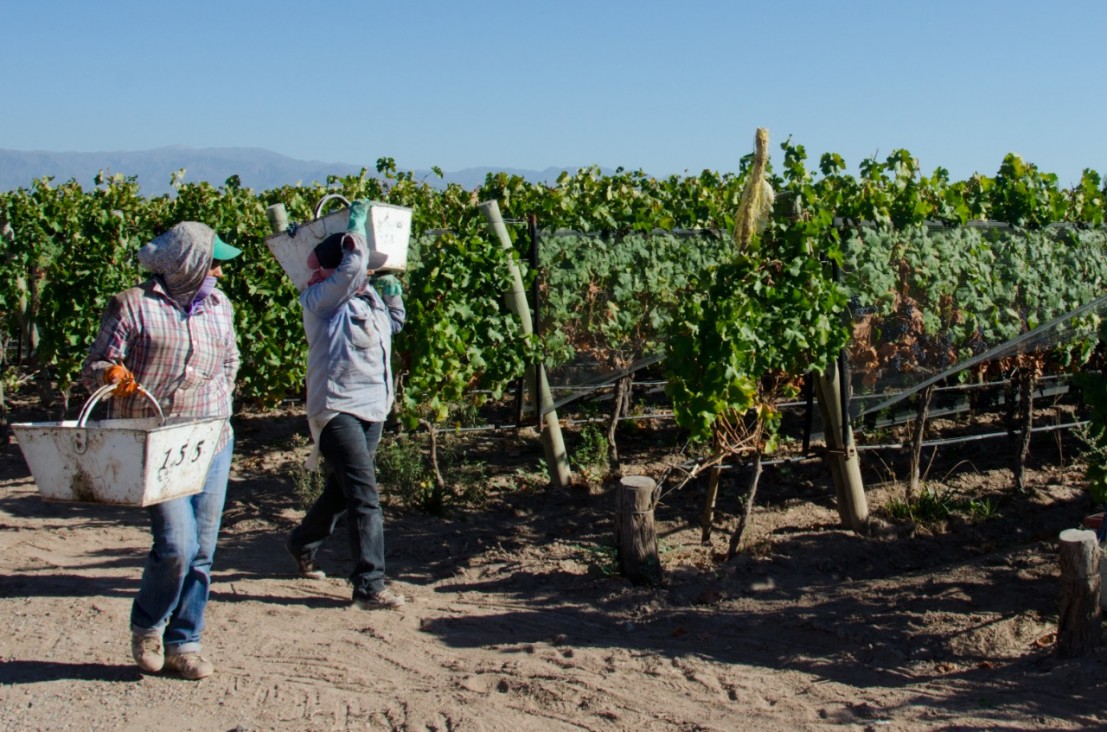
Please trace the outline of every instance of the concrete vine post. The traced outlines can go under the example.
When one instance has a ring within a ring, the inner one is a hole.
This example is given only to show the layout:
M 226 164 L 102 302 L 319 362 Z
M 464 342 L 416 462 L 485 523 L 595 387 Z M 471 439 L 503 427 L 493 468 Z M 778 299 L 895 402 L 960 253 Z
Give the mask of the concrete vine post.
M 554 407 L 543 364 L 527 366 L 526 383 L 536 408 L 543 417 L 543 426 L 541 437 L 551 482 L 561 488 L 570 487 L 572 478 L 568 457 L 557 414 Z M 508 306 L 519 319 L 523 334 L 533 334 L 533 324 L 520 271 L 513 257 L 509 263 L 512 275 L 512 282 L 506 296 Z M 509 250 L 513 248 L 497 202 L 493 200 L 477 204 L 487 223 L 489 231 L 497 238 L 503 248 Z
M 824 425 L 824 435 L 827 451 L 827 458 L 835 491 L 837 509 L 843 525 L 860 534 L 866 533 L 868 526 L 868 508 L 861 475 L 859 457 L 854 442 L 852 428 L 848 426 L 842 406 L 843 402 L 837 361 L 835 361 L 815 380 L 815 389 Z
M 867 530 L 868 512 L 857 452 L 854 446 L 852 431 L 847 422 L 848 415 L 842 406 L 846 403 L 840 387 L 837 366 L 832 366 L 816 381 L 815 388 L 824 420 L 827 448 L 839 514 L 843 523 L 860 534 Z M 734 241 L 738 252 L 746 251 L 754 237 L 765 228 L 771 215 L 774 193 L 765 176 L 768 159 L 768 130 L 758 127 L 755 138 L 755 155 L 750 175 L 735 220 Z
M 286 231 L 289 223 L 286 209 L 283 204 L 279 203 L 268 206 L 266 210 L 267 219 L 270 225 L 271 233 L 276 234 Z

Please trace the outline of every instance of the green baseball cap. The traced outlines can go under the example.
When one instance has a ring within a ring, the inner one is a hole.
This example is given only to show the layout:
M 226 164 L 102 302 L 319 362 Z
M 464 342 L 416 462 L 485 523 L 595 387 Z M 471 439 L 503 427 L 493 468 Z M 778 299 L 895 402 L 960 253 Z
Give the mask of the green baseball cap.
M 242 250 L 228 244 L 224 241 L 216 234 L 214 240 L 212 259 L 217 260 L 224 261 L 233 259 L 241 254 Z

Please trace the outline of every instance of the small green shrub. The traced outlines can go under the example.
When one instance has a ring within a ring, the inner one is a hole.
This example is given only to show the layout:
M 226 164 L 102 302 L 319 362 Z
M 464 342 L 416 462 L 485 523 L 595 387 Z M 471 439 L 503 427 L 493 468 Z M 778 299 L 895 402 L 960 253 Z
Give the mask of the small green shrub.
M 586 556 L 585 561 L 604 576 L 611 577 L 618 576 L 620 572 L 618 560 L 618 549 L 612 545 L 598 543 L 587 545 L 583 544 L 575 546 Z
M 998 502 L 990 498 L 985 498 L 981 499 L 971 499 L 965 502 L 965 510 L 969 517 L 975 521 L 981 521 L 996 517 L 999 512 L 999 506 Z
M 291 476 L 293 484 L 293 494 L 299 507 L 306 510 L 312 506 L 322 492 L 326 479 L 325 467 L 321 460 L 318 467 L 313 470 L 308 469 L 302 461 L 295 461 L 291 468 Z M 298 435 L 292 438 L 291 446 L 295 451 L 299 452 L 312 444 L 308 438 Z
M 378 447 L 376 463 L 378 481 L 387 492 L 398 497 L 404 505 L 425 509 L 433 502 L 434 484 L 433 476 L 419 440 L 415 436 L 406 433 L 395 435 L 385 434 Z
M 601 477 L 607 471 L 608 463 L 608 444 L 606 435 L 599 427 L 593 424 L 586 424 L 580 431 L 579 440 L 573 455 L 573 461 L 582 472 L 597 473 Z
M 454 428 L 476 426 L 481 423 L 481 419 L 479 409 L 480 405 L 474 400 L 468 400 L 449 405 L 448 415 L 442 427 L 443 431 Z
M 481 461 L 462 460 L 460 464 L 449 466 L 446 478 L 454 487 L 454 495 L 459 502 L 476 505 L 481 503 L 488 497 L 489 476 L 488 465 Z
M 1096 505 L 1103 505 L 1107 500 L 1107 381 L 1103 373 L 1090 371 L 1074 375 L 1073 382 L 1079 389 L 1087 410 L 1088 423 L 1075 432 L 1088 448 L 1085 454 L 1087 466 L 1085 475 L 1089 494 Z
M 934 524 L 947 520 L 955 515 L 962 516 L 974 522 L 987 520 L 998 516 L 1000 506 L 999 502 L 991 498 L 958 498 L 954 490 L 939 490 L 928 486 L 923 489 L 915 500 L 910 503 L 901 499 L 892 499 L 887 506 L 887 511 L 894 519 L 914 521 L 921 524 Z
M 894 499 L 889 502 L 888 510 L 892 517 L 903 520 L 910 520 L 920 523 L 936 523 L 948 519 L 955 510 L 955 503 L 949 491 L 938 491 L 929 486 L 925 486 L 914 501 L 909 502 L 899 499 Z

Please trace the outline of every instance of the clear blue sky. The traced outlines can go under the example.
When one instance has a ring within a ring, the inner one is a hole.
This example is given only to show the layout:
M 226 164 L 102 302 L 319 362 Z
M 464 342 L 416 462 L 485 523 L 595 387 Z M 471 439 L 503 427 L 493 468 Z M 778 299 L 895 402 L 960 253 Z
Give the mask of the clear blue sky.
M 928 173 L 942 165 L 957 179 L 996 172 L 1006 152 L 1016 152 L 1069 185 L 1089 166 L 1107 176 L 1107 85 L 1104 68 L 1107 3 L 1096 0 L 775 0 L 747 1 L 561 0 L 337 2 L 226 0 L 0 0 L 0 149 L 86 152 L 140 150 L 177 144 L 199 147 L 258 147 L 306 160 L 372 165 L 378 157 L 392 156 L 401 169 L 490 167 L 536 169 L 590 165 L 644 170 L 655 175 L 736 170 L 759 125 L 770 129 L 774 160 L 786 136 L 805 146 L 814 162 L 824 151 L 841 153 L 854 173 L 859 161 L 906 147 Z

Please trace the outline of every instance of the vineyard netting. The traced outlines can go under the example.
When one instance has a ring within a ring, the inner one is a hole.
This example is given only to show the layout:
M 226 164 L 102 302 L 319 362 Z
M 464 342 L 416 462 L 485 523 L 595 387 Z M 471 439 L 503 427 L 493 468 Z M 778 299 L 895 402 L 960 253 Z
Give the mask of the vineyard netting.
M 1086 363 L 1097 345 L 1107 283 L 1107 233 L 1057 226 L 1033 232 L 994 226 L 895 231 L 870 229 L 854 230 L 844 241 L 843 279 L 851 296 L 852 337 L 848 351 L 855 416 L 864 416 L 890 407 L 930 385 L 949 380 L 963 382 L 995 376 L 1020 358 L 1036 358 L 1040 372 L 1062 373 Z
M 1039 379 L 1059 378 L 1087 365 L 1098 343 L 1107 289 L 1107 232 L 1059 225 L 1029 231 L 995 223 L 959 227 L 923 226 L 907 229 L 871 226 L 840 227 L 842 266 L 831 264 L 850 300 L 842 321 L 852 330 L 845 363 L 850 385 L 849 412 L 859 427 L 907 422 L 915 416 L 908 399 L 930 385 L 958 392 L 1003 381 L 1015 367 L 1031 364 Z M 537 233 L 538 282 L 533 289 L 545 344 L 548 376 L 556 407 L 612 386 L 619 378 L 634 374 L 644 378 L 659 374 L 666 333 L 678 303 L 701 296 L 706 273 L 734 251 L 730 237 L 712 229 L 616 235 L 562 230 Z M 519 232 L 518 248 L 526 250 L 525 233 Z M 898 419 L 886 416 L 897 409 L 906 410 Z
M 548 347 L 548 376 L 556 403 L 563 403 L 600 386 L 609 385 L 622 376 L 641 372 L 661 361 L 666 335 L 676 305 L 684 298 L 696 296 L 707 268 L 720 261 L 732 247 L 729 238 L 713 230 L 631 233 L 615 237 L 569 231 L 548 232 L 539 237 L 539 264 L 542 281 L 537 289 L 540 302 L 540 326 Z
M 676 330 L 691 351 L 698 327 L 686 306 L 725 296 L 728 281 L 762 289 L 747 293 L 761 322 L 719 340 L 779 351 L 776 362 L 733 362 L 760 378 L 774 369 L 800 379 L 808 357 L 825 360 L 849 334 L 841 370 L 850 378 L 849 410 L 856 430 L 911 418 L 887 413 L 906 409 L 930 386 L 951 391 L 1008 380 L 1016 368 L 1046 380 L 1099 366 L 1096 353 L 1107 264 L 1102 181 L 1091 172 L 1070 192 L 1014 156 L 1005 160 L 999 176 L 959 182 L 921 177 L 902 151 L 868 167 L 860 180 L 845 175 L 834 155 L 820 161 L 821 179 L 803 167 L 803 149 L 787 143 L 772 186 L 780 194 L 761 249 L 746 254 L 741 276 L 716 277 L 734 258 L 733 213 L 742 193 L 742 174 L 659 180 L 634 172 L 605 177 L 590 169 L 562 178 L 555 187 L 530 185 L 504 174 L 492 175 L 480 190 L 437 192 L 381 162 L 378 179 L 368 174 L 330 181 L 329 185 L 255 193 L 230 180 L 223 188 L 183 183 L 174 198 L 142 199 L 135 183 L 120 176 L 98 179 L 94 190 L 44 180 L 0 197 L 0 309 L 5 382 L 12 388 L 32 378 L 64 393 L 72 385 L 107 298 L 143 277 L 134 262 L 134 250 L 175 220 L 204 220 L 246 251 L 221 284 L 235 304 L 237 332 L 246 355 L 237 385 L 240 404 L 270 406 L 302 394 L 305 347 L 295 290 L 265 247 L 267 205 L 280 201 L 293 221 L 308 221 L 319 197 L 340 191 L 346 199 L 370 198 L 414 209 L 409 270 L 402 275 L 410 320 L 397 341 L 405 377 L 401 410 L 447 424 L 443 414 L 476 390 L 499 398 L 516 388 L 527 364 L 544 364 L 556 407 L 616 384 L 622 376 L 649 381 L 658 412 L 673 407 L 664 393 Z M 501 201 L 535 312 L 539 339 L 520 337 L 517 321 L 504 305 L 508 256 L 490 240 L 474 202 Z M 919 224 L 931 220 L 971 222 L 947 227 Z M 691 391 L 697 372 L 689 368 L 682 388 Z M 713 399 L 714 382 L 693 396 Z M 887 225 L 854 225 L 853 220 L 881 221 Z M 777 306 L 792 310 L 773 321 Z M 1011 223 L 978 223 L 992 216 Z

